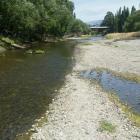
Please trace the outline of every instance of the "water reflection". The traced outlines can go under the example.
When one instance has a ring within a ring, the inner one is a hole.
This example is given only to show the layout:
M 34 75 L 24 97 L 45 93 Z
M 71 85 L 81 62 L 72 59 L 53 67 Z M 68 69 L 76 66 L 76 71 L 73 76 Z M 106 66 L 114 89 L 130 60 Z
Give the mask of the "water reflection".
M 34 122 L 35 119 L 40 118 L 41 115 L 46 112 L 48 105 L 51 101 L 55 94 L 54 90 L 59 89 L 63 83 L 66 74 L 71 71 L 72 66 L 73 62 L 72 57 L 74 49 L 76 42 L 72 41 L 67 42 L 63 42 L 47 44 L 42 43 L 36 44 L 34 49 L 43 49 L 45 52 L 45 54 L 30 55 L 22 51 L 12 51 L 6 52 L 5 56 L 0 56 L 0 140 L 14 140 L 17 133 L 21 133 L 29 129 Z
M 140 84 L 133 81 L 128 80 L 120 78 L 120 77 L 115 76 L 110 73 L 106 71 L 100 71 L 92 70 L 94 71 L 90 71 L 82 72 L 82 76 L 86 77 L 84 78 L 89 78 L 98 81 L 101 86 L 107 91 L 115 92 L 120 98 L 120 99 L 131 107 L 135 112 L 140 113 Z

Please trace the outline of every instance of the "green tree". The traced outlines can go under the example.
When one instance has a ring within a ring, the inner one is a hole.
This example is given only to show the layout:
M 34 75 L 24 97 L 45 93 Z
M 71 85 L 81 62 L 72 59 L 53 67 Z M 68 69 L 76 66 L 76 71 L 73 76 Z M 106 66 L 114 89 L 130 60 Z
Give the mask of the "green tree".
M 46 36 L 57 36 L 61 37 L 67 34 L 72 32 L 72 28 L 77 20 L 75 15 L 73 11 L 74 11 L 74 5 L 72 1 L 68 0 L 1 0 L 0 3 L 0 34 L 21 38 L 24 40 L 32 40 L 37 39 L 41 40 L 46 38 Z M 80 27 L 83 32 L 88 29 L 86 24 L 82 23 L 84 22 L 78 22 L 80 23 Z
M 130 13 L 129 8 L 124 6 L 123 10 L 120 6 L 120 9 L 116 12 L 115 17 L 112 12 L 108 12 L 105 17 L 103 21 L 102 25 L 108 26 L 110 28 L 109 32 L 124 32 L 125 30 L 125 26 L 126 26 L 125 24 L 127 19 L 130 15 Z M 135 11 L 135 7 L 133 5 L 131 12 L 133 13 Z
M 135 13 L 136 12 L 136 8 L 133 6 L 132 5 L 131 14 L 131 15 Z
M 75 20 L 74 20 L 72 25 L 71 28 L 71 32 L 75 34 L 80 35 L 82 33 L 86 34 L 89 33 L 90 30 L 88 26 L 86 25 L 88 24 L 86 24 L 82 21 L 78 19 L 77 19 Z
M 125 31 L 128 32 L 136 31 L 140 31 L 140 10 L 138 11 L 137 11 L 128 17 L 125 23 Z
M 110 32 L 114 32 L 114 22 L 115 24 L 114 19 L 114 14 L 113 13 L 109 11 L 109 13 L 108 11 L 101 25 L 104 26 L 108 26 L 109 28 L 108 32 L 109 31 Z

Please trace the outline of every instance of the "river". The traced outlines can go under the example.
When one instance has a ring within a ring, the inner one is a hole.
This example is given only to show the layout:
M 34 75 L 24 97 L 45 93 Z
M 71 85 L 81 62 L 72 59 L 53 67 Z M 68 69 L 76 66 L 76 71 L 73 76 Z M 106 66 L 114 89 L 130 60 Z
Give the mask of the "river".
M 41 49 L 46 53 L 42 54 L 27 54 L 26 51 L 21 50 L 17 50 L 7 51 L 4 54 L 0 55 L 0 140 L 15 140 L 17 135 L 25 132 L 31 128 L 34 123 L 35 125 L 35 120 L 40 118 L 48 109 L 50 103 L 64 83 L 65 81 L 65 76 L 72 71 L 72 68 L 75 62 L 73 58 L 75 49 L 75 46 L 79 43 L 91 42 L 103 39 L 102 37 L 96 37 L 92 38 L 72 41 L 66 41 L 54 43 L 38 43 L 34 44 L 32 49 L 35 50 Z M 120 98 L 124 102 L 132 107 L 136 112 L 140 113 L 139 106 L 140 108 L 139 99 L 139 95 L 140 84 L 128 80 L 120 79 L 109 74 L 105 72 L 103 74 L 90 71 L 86 77 L 98 81 L 102 88 L 109 92 L 113 90 Z
M 66 41 L 68 42 L 50 43 L 39 43 L 34 45 L 33 49 L 41 49 L 45 51 L 45 54 L 26 54 L 25 51 L 18 50 L 8 51 L 4 54 L 0 56 L 0 140 L 15 140 L 17 134 L 22 133 L 31 128 L 35 120 L 40 118 L 44 114 L 48 108 L 48 106 L 51 102 L 55 95 L 57 91 L 65 81 L 65 75 L 71 72 L 73 61 L 72 57 L 76 43 L 75 41 Z

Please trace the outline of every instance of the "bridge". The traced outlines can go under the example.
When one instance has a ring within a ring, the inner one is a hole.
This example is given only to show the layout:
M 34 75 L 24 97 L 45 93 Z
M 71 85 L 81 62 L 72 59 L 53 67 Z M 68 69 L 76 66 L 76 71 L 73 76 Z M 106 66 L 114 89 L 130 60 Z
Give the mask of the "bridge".
M 106 26 L 94 26 L 89 28 L 93 31 L 100 32 L 108 32 L 106 31 L 110 28 Z

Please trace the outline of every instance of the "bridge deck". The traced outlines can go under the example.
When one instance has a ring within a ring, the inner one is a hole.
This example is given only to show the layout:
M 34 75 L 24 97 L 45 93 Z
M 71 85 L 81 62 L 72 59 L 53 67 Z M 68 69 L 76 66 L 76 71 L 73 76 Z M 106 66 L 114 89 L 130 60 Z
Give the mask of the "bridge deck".
M 92 29 L 108 29 L 110 27 L 104 26 L 98 27 L 94 26 L 96 27 L 89 27 Z

